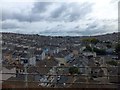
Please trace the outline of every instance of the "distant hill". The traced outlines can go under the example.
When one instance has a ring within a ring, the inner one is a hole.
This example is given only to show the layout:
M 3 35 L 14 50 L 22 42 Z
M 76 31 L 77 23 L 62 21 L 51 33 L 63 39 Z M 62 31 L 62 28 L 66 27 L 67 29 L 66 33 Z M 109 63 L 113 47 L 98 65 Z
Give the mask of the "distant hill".
M 118 41 L 119 39 L 120 32 L 118 33 L 113 33 L 101 35 L 93 36 L 84 36 L 81 38 L 96 38 L 100 40 L 101 41 L 105 41 L 103 40 L 107 41 L 111 40 L 109 41 Z
M 117 32 L 115 33 L 106 34 L 102 35 L 90 36 L 46 36 L 35 34 L 22 34 L 14 33 L 10 33 L 2 32 L 3 37 L 5 35 L 12 36 L 10 35 L 15 36 L 19 36 L 32 37 L 30 36 L 34 37 L 33 36 L 42 38 L 46 37 L 44 38 L 50 38 L 51 37 L 59 39 L 59 38 L 66 39 L 67 38 L 68 40 L 68 38 L 73 40 L 74 39 L 79 40 L 85 38 L 96 38 L 100 40 L 101 41 L 105 41 L 103 40 L 108 41 L 116 41 L 114 42 L 118 41 L 119 37 L 118 36 L 120 35 L 120 31 L 118 34 Z

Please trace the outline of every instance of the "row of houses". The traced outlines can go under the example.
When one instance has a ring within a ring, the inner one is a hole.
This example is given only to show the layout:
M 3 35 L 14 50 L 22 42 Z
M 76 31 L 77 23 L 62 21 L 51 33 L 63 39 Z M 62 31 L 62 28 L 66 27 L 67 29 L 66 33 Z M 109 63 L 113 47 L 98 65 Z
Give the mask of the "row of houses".
M 13 80 L 22 77 L 22 74 L 26 73 L 25 66 L 26 65 L 28 66 L 27 71 L 29 73 L 34 73 L 32 76 L 28 75 L 28 79 L 35 81 L 37 81 L 38 86 L 46 87 L 50 87 L 55 85 L 54 84 L 49 84 L 50 81 L 51 82 L 58 82 L 62 83 L 62 86 L 59 84 L 54 86 L 58 87 L 61 86 L 61 87 L 68 85 L 66 83 L 69 81 L 73 82 L 74 81 L 74 77 L 62 76 L 62 74 L 70 74 L 69 72 L 69 68 L 64 68 L 67 67 L 78 67 L 81 75 L 87 75 L 94 80 L 101 82 L 102 79 L 104 82 L 104 78 L 103 77 L 109 72 L 105 69 L 101 67 L 103 66 L 106 67 L 106 56 L 111 55 L 114 50 L 113 48 L 108 48 L 104 45 L 101 43 L 99 43 L 95 45 L 89 45 L 93 48 L 95 47 L 101 49 L 105 49 L 107 53 L 107 55 L 97 55 L 97 53 L 93 51 L 89 51 L 85 50 L 87 44 L 81 42 L 80 44 L 78 41 L 74 41 L 74 38 L 71 42 L 66 40 L 70 38 L 65 37 L 67 38 L 65 40 L 59 37 L 60 41 L 51 37 L 50 41 L 51 40 L 54 40 L 48 44 L 48 43 L 45 37 L 43 41 L 43 44 L 41 41 L 37 40 L 31 39 L 30 36 L 28 36 L 24 37 L 22 42 L 21 38 L 24 36 L 20 36 L 22 37 L 17 37 L 18 41 L 14 41 L 15 40 L 11 37 L 13 41 L 5 41 L 3 44 L 2 52 L 3 54 L 2 58 L 3 64 L 4 65 L 15 65 L 16 69 L 16 78 L 15 76 Z M 57 70 L 54 68 L 58 68 L 56 67 L 62 67 Z M 54 74 L 58 74 L 58 76 L 54 76 Z M 35 39 L 38 39 L 38 36 L 36 36 Z M 109 74 L 111 75 L 111 71 Z M 49 75 L 47 74 L 51 74 L 51 76 Z M 39 43 L 41 42 L 42 44 L 41 44 Z M 26 76 L 24 75 L 23 75 L 24 77 Z M 105 81 L 106 83 L 108 82 L 106 81 Z M 47 82 L 49 82 L 48 83 L 44 83 Z

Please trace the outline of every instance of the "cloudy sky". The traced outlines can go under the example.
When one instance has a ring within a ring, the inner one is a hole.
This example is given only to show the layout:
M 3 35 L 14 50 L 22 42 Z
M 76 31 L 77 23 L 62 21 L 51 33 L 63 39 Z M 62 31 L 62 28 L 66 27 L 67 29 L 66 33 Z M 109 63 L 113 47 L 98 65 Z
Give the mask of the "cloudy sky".
M 0 31 L 5 32 L 25 33 L 34 34 L 46 35 L 50 35 L 57 36 L 55 35 L 64 36 L 76 36 L 91 35 L 95 35 L 108 33 L 117 32 L 118 30 L 118 2 L 119 0 L 73 0 L 48 0 L 43 2 L 43 0 L 20 0 L 22 1 L 14 0 L 2 0 L 2 6 L 0 6 L 1 9 L 2 7 L 2 13 L 0 17 L 0 19 L 2 27 Z

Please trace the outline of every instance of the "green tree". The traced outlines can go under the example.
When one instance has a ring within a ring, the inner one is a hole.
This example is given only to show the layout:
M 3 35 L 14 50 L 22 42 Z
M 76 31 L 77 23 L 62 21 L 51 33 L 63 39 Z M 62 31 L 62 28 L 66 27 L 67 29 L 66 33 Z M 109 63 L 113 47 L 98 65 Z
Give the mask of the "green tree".
M 90 39 L 89 38 L 85 38 L 81 40 L 83 41 L 82 42 L 87 44 L 90 43 Z
M 95 54 L 101 55 L 105 55 L 106 54 L 106 50 L 104 49 L 99 49 L 94 47 L 93 50 L 95 52 L 97 53 Z
M 112 61 L 105 62 L 108 64 L 112 65 L 117 66 L 117 62 L 112 60 Z
M 108 47 L 106 48 L 111 48 L 113 46 L 110 44 L 105 45 Z
M 70 67 L 69 69 L 69 73 L 72 74 L 79 74 L 80 72 L 79 73 L 79 68 L 77 67 Z
M 118 55 L 118 59 L 120 59 L 120 43 L 118 43 L 117 45 L 116 43 L 115 50 L 116 55 Z
M 86 38 L 81 41 L 88 43 L 96 44 L 101 41 L 97 40 L 99 39 L 94 38 Z
M 120 43 L 116 44 L 115 49 L 116 54 L 120 53 L 120 44 L 118 44 Z
M 86 51 L 92 51 L 92 48 L 88 45 L 85 46 L 87 47 L 83 50 Z
M 91 41 L 91 43 L 96 44 L 100 41 L 99 40 L 95 38 L 92 38 Z

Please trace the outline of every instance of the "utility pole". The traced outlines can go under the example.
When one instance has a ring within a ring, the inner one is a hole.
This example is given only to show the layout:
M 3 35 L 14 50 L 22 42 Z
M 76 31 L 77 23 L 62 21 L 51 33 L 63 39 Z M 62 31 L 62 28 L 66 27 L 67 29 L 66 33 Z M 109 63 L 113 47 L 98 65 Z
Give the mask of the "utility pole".
M 26 64 L 24 65 L 25 75 L 25 86 L 27 89 L 28 85 L 28 74 L 27 70 L 28 68 L 28 64 L 29 60 L 32 55 L 31 54 L 31 50 L 29 48 L 28 53 L 28 60 Z
M 57 70 L 57 66 L 54 66 L 53 69 L 53 75 L 56 75 L 54 76 L 55 82 L 55 87 L 57 87 L 58 81 L 58 77 Z
M 88 65 L 86 68 L 86 88 L 88 88 L 88 82 L 89 84 L 88 79 L 88 73 L 89 75 L 88 70 Z
M 25 85 L 26 89 L 28 86 L 28 79 L 27 66 L 29 65 L 25 64 L 24 66 L 25 72 Z

